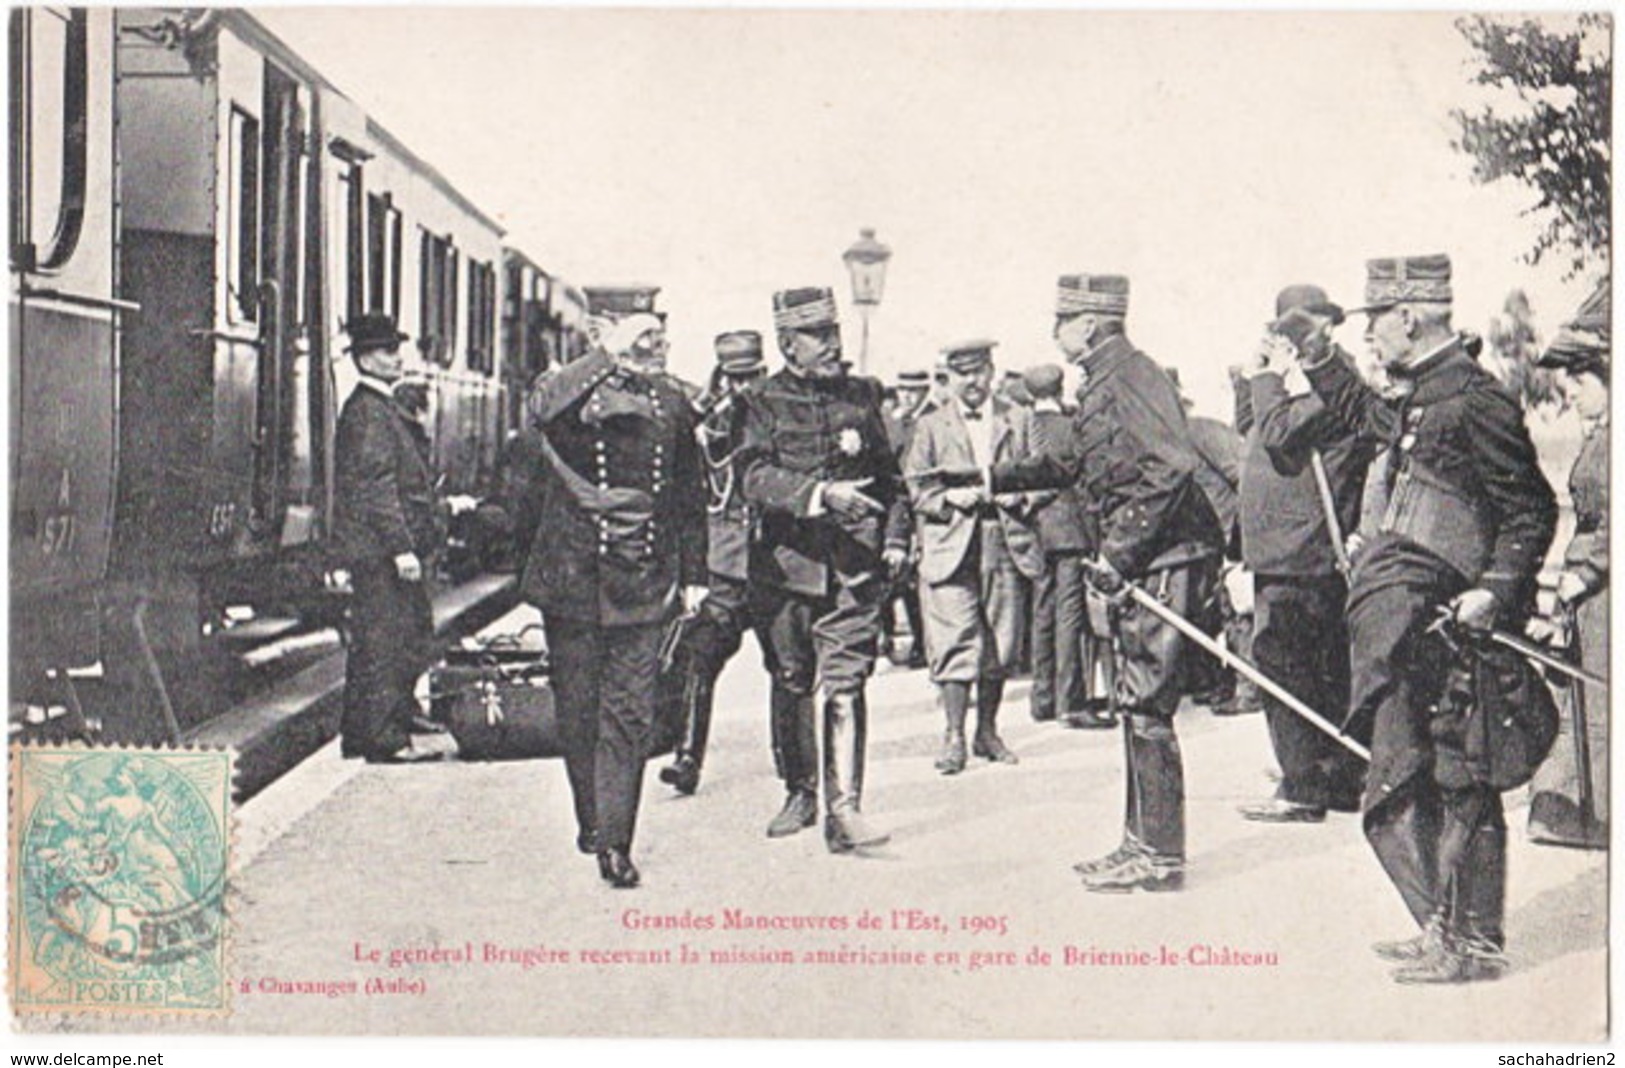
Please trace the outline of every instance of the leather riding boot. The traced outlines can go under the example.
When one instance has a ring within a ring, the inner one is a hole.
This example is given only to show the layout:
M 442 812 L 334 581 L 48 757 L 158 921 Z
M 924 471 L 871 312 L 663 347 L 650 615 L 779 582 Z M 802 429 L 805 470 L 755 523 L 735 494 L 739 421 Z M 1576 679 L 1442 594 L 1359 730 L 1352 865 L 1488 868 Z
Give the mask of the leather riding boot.
M 694 663 L 684 681 L 683 698 L 684 733 L 678 744 L 674 763 L 660 771 L 661 781 L 673 786 L 680 794 L 691 795 L 696 792 L 706 750 L 714 697 L 715 676 L 699 663 Z
M 984 677 L 978 681 L 977 705 L 978 717 L 972 752 L 977 756 L 997 763 L 1018 764 L 1020 759 L 1007 746 L 997 732 L 997 718 L 1003 694 L 1004 680 Z
M 1504 922 L 1506 862 L 1506 828 L 1500 795 L 1488 789 L 1467 792 L 1473 797 L 1446 796 L 1444 808 L 1444 832 L 1439 866 L 1448 892 L 1447 938 L 1458 950 L 1475 956 L 1500 958 L 1505 946 Z
M 846 852 L 854 849 L 882 845 L 891 836 L 869 825 L 861 813 L 866 737 L 866 704 L 861 692 L 826 692 L 823 701 L 825 802 L 826 806 L 826 843 L 832 852 Z
M 936 770 L 945 775 L 954 775 L 964 770 L 967 758 L 965 726 L 968 714 L 969 694 L 969 683 L 950 681 L 939 684 L 939 691 L 946 722 L 946 727 L 942 751 L 935 763 Z
M 1185 794 L 1181 751 L 1172 722 L 1164 717 L 1135 712 L 1131 715 L 1130 746 L 1134 798 L 1137 810 L 1131 816 L 1131 826 L 1138 824 L 1133 836 L 1144 846 L 1148 855 L 1158 861 L 1182 862 L 1185 857 Z
M 770 731 L 776 771 L 790 792 L 808 792 L 816 797 L 818 784 L 817 739 L 812 695 L 795 693 L 775 683 L 770 691 Z
M 1413 780 L 1364 816 L 1365 835 L 1382 867 L 1395 886 L 1417 925 L 1425 928 L 1431 919 L 1443 912 L 1446 904 L 1440 887 L 1437 851 L 1440 838 L 1440 811 L 1438 793 L 1429 785 Z

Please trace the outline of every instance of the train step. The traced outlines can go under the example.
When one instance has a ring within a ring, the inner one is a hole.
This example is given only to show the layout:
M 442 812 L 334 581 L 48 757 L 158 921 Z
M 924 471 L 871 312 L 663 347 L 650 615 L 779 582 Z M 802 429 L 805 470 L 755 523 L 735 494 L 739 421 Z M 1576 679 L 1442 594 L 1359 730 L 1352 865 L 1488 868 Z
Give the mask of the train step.
M 240 804 L 308 757 L 337 734 L 345 667 L 342 653 L 335 651 L 183 735 L 186 745 L 233 748 L 238 755 L 234 795 Z M 432 600 L 437 637 L 448 640 L 480 628 L 513 606 L 517 589 L 516 576 L 509 574 L 482 575 L 440 591 Z

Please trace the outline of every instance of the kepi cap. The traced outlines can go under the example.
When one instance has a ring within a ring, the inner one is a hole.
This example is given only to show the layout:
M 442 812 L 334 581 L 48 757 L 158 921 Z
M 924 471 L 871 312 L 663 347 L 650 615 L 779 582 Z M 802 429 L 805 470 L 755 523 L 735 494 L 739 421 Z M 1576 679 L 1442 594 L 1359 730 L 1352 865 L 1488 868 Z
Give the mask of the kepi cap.
M 1367 261 L 1367 277 L 1363 305 L 1351 312 L 1362 312 L 1385 309 L 1401 303 L 1450 303 L 1453 297 L 1451 285 L 1452 268 L 1448 254 L 1428 254 L 1424 255 L 1372 259 Z
M 781 330 L 813 330 L 838 324 L 837 311 L 832 289 L 820 287 L 802 287 L 778 291 L 773 296 L 772 302 L 775 328 Z
M 1126 316 L 1130 286 L 1126 276 L 1105 274 L 1100 275 L 1072 274 L 1061 276 L 1058 281 L 1056 315 L 1068 317 L 1089 313 Z
M 618 318 L 637 313 L 654 313 L 655 299 L 661 287 L 644 285 L 602 285 L 582 287 L 586 298 L 588 314 L 593 316 Z
M 726 331 L 716 337 L 714 343 L 718 369 L 725 375 L 743 377 L 758 374 L 764 367 L 761 333 L 753 330 Z

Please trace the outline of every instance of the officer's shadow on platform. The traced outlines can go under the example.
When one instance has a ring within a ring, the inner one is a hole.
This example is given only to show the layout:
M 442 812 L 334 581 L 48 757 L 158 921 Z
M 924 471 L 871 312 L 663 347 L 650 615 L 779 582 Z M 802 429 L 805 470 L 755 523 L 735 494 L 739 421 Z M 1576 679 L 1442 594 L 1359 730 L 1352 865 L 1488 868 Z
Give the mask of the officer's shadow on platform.
M 1599 864 L 1580 873 L 1567 882 L 1541 892 L 1509 914 L 1506 921 L 1508 954 L 1513 971 L 1529 971 L 1572 954 L 1606 949 L 1608 945 L 1607 886 L 1607 864 Z

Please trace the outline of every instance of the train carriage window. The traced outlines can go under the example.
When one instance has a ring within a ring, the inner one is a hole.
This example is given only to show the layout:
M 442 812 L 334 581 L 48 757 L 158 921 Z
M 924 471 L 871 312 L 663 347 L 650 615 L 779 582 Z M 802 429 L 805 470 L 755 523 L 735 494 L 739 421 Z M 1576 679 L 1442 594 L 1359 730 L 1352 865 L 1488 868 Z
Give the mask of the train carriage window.
M 234 105 L 230 113 L 228 154 L 227 255 L 228 315 L 233 321 L 256 321 L 258 312 L 260 204 L 260 121 Z
M 368 194 L 367 227 L 367 307 L 370 312 L 387 314 L 398 319 L 400 312 L 400 283 L 402 218 L 400 210 L 393 206 L 391 195 L 387 194 Z
M 489 375 L 495 369 L 494 332 L 495 302 L 495 268 L 489 263 L 471 262 L 468 281 L 469 337 L 467 363 L 469 370 Z
M 359 162 L 351 162 L 346 173 L 341 176 L 344 199 L 344 225 L 342 229 L 344 243 L 345 321 L 354 320 L 362 314 L 365 308 L 364 206 L 363 169 Z
M 458 253 L 449 235 L 443 238 L 420 228 L 420 323 L 418 345 L 425 359 L 448 368 L 455 358 L 457 335 L 458 283 Z
M 12 263 L 17 269 L 51 271 L 66 265 L 77 246 L 83 223 L 86 194 L 88 126 L 88 15 L 83 9 L 40 8 L 12 10 L 10 23 L 12 166 L 11 197 Z

